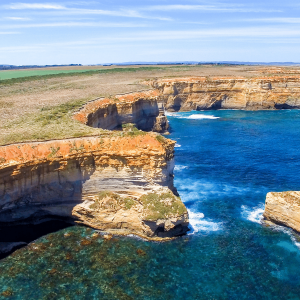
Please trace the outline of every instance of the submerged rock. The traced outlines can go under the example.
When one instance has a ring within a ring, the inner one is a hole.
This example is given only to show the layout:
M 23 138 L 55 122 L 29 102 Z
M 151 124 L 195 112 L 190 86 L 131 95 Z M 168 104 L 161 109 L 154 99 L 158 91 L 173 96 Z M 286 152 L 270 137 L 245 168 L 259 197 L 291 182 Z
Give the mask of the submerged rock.
M 267 194 L 264 215 L 265 219 L 272 222 L 284 225 L 293 229 L 298 232 L 300 232 L 300 191 L 289 191 L 287 192 L 281 192 L 277 193 L 273 192 Z

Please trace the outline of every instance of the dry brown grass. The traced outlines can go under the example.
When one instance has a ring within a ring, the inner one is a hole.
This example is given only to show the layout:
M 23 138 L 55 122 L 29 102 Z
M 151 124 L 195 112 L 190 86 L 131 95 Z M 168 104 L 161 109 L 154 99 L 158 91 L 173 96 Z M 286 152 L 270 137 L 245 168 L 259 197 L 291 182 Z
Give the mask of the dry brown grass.
M 166 77 L 197 76 L 238 76 L 251 77 L 260 76 L 264 73 L 272 73 L 272 68 L 248 66 L 161 66 L 157 70 L 144 70 L 140 71 L 76 76 L 45 79 L 43 77 L 39 80 L 17 83 L 10 85 L 0 85 L 0 145 L 9 144 L 17 142 L 66 138 L 84 136 L 99 135 L 101 130 L 88 127 L 76 121 L 71 119 L 72 112 L 88 101 L 100 97 L 107 97 L 119 94 L 149 89 L 149 87 L 142 84 L 143 80 Z M 290 68 L 282 68 L 283 72 L 290 72 Z M 87 67 L 75 67 L 76 69 L 81 68 L 87 69 Z M 300 68 L 293 68 L 296 72 Z M 99 66 L 90 68 L 95 68 L 99 69 Z M 104 69 L 113 67 L 103 67 Z

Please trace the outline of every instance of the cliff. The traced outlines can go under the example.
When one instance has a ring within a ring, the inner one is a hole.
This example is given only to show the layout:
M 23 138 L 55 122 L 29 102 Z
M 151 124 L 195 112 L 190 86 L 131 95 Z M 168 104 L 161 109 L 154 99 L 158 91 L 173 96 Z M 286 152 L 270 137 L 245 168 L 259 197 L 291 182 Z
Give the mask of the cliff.
M 286 192 L 276 193 L 272 192 L 267 194 L 264 215 L 265 219 L 272 222 L 279 224 L 284 225 L 293 229 L 298 232 L 300 232 L 300 191 L 290 191 Z
M 75 119 L 91 127 L 107 129 L 111 130 L 116 129 L 123 124 L 132 123 L 139 129 L 144 131 L 167 132 L 169 125 L 166 117 L 164 113 L 164 108 L 159 96 L 159 91 L 154 90 L 115 96 L 113 99 L 106 98 L 93 101 L 85 105 L 84 107 L 74 114 L 74 119 Z
M 158 237 L 170 237 L 183 234 L 188 230 L 188 214 L 184 205 L 173 193 L 177 194 L 176 190 L 173 185 L 174 151 L 175 142 L 164 138 L 154 133 L 139 132 L 113 132 L 107 133 L 107 137 L 96 137 L 23 144 L 0 147 L 0 225 L 18 224 L 29 222 L 37 222 L 48 217 L 66 217 L 74 221 L 102 230 L 127 234 L 132 233 L 152 239 Z
M 241 78 L 202 77 L 182 78 L 164 79 L 148 82 L 153 88 L 158 89 L 161 94 L 161 100 L 164 104 L 166 109 L 170 111 L 210 110 L 221 109 L 236 109 L 251 110 L 274 109 L 281 109 L 300 108 L 300 75 L 292 76 L 249 78 Z

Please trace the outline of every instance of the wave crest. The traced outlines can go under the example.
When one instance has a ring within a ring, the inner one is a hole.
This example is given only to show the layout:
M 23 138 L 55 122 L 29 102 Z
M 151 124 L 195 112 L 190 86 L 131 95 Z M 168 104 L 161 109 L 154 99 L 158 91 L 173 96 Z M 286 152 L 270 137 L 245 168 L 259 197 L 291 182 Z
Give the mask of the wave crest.
M 265 207 L 264 204 L 261 204 L 257 206 L 252 208 L 251 208 L 245 205 L 242 205 L 241 207 L 242 211 L 241 213 L 242 217 L 252 222 L 258 223 L 260 224 L 262 223 L 263 215 Z

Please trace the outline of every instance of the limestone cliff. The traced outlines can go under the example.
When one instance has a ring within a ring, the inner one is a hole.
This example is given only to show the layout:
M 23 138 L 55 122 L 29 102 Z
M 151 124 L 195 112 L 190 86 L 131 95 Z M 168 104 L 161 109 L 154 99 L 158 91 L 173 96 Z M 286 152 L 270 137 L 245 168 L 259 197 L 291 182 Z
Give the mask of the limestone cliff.
M 75 221 L 103 230 L 128 234 L 133 233 L 149 238 L 173 236 L 184 234 L 188 229 L 188 216 L 185 206 L 172 192 L 176 194 L 176 190 L 173 186 L 173 170 L 174 166 L 173 157 L 175 142 L 164 138 L 154 133 L 130 133 L 107 133 L 107 137 L 96 137 L 23 144 L 0 147 L 0 224 L 27 222 L 29 220 L 37 220 L 50 216 L 67 217 Z M 151 218 L 150 207 L 158 209 L 162 205 L 167 211 L 163 214 L 153 214 L 157 217 Z M 160 196 L 154 199 L 150 206 L 143 203 L 143 198 L 153 194 Z M 110 191 L 110 197 L 101 197 L 101 193 Z
M 295 76 L 270 77 L 252 78 L 227 78 L 214 77 L 210 78 L 206 77 L 178 78 L 157 80 L 147 83 L 161 92 L 161 100 L 164 104 L 166 109 L 170 111 L 210 110 L 217 109 L 238 109 L 249 110 L 272 109 L 277 109 L 300 108 L 300 76 Z
M 116 97 L 112 99 L 100 99 L 91 102 L 86 105 L 76 113 L 75 113 L 73 118 L 89 126 L 99 128 L 107 129 L 111 130 L 119 127 L 123 124 L 130 123 L 135 124 L 138 129 L 146 131 L 167 132 L 169 125 L 166 117 L 164 113 L 164 107 L 160 101 L 159 92 L 155 90 L 114 96 Z
M 293 229 L 300 233 L 300 191 L 290 191 L 288 192 L 275 193 L 273 192 L 267 194 L 264 215 L 265 219 L 275 223 L 284 225 Z

